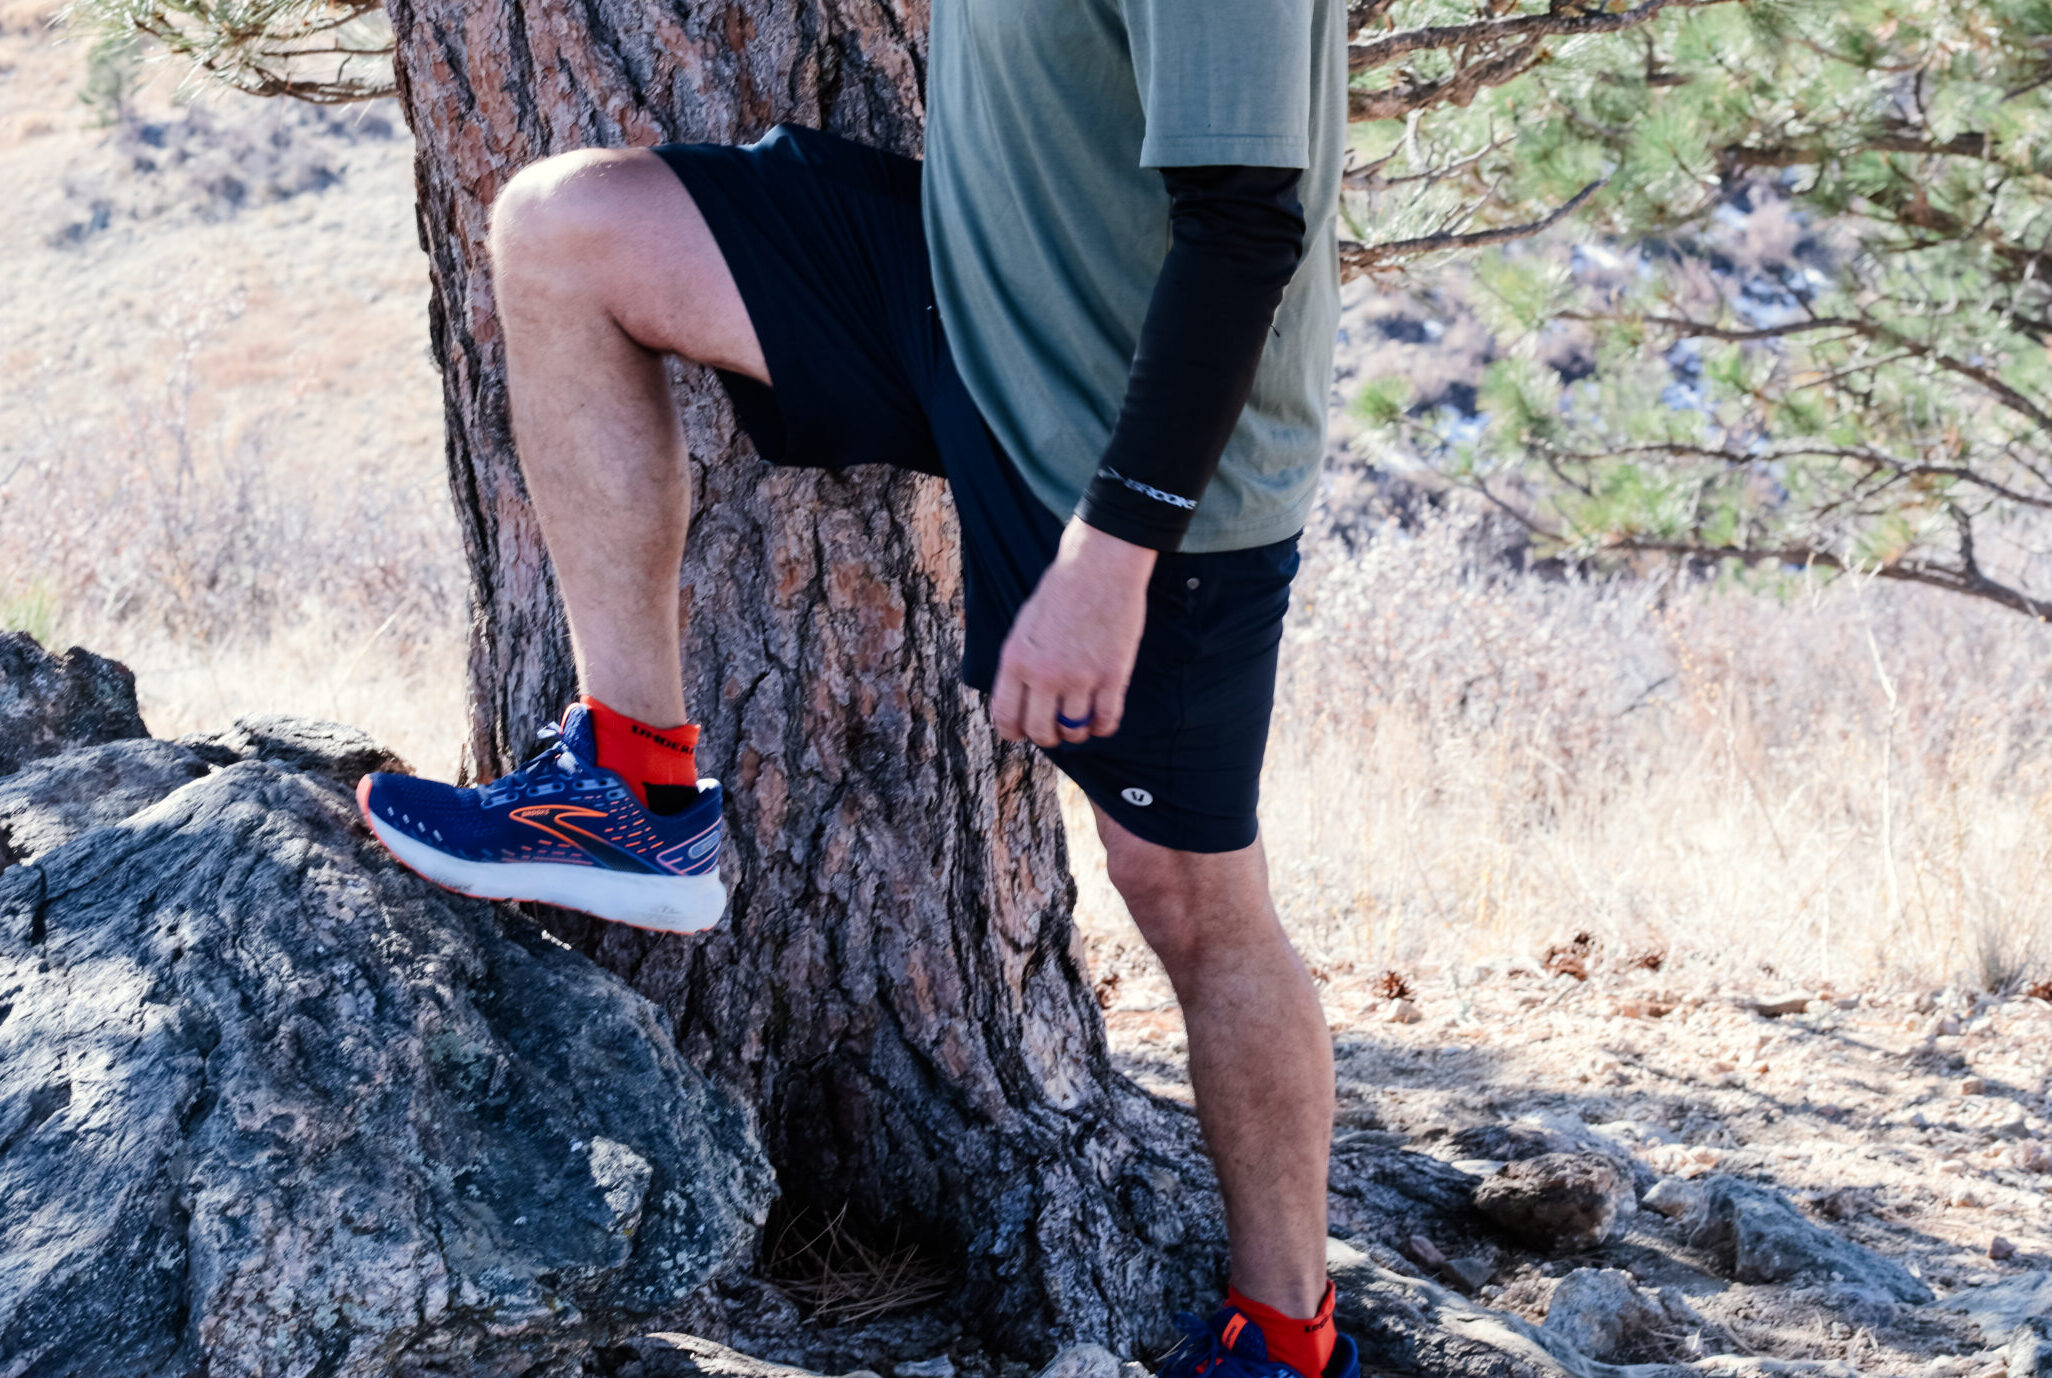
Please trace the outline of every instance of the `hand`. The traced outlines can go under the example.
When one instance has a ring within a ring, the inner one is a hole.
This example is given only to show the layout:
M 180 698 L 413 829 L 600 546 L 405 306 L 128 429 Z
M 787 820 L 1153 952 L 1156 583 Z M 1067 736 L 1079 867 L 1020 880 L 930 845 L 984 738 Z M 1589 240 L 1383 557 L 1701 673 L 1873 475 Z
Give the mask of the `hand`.
M 1145 621 L 1147 585 L 1157 554 L 1072 519 L 1063 533 L 1057 555 L 1019 613 L 1002 649 L 991 705 L 995 726 L 1006 740 L 1029 739 L 1044 747 L 1114 734 L 1118 728 Z M 1057 714 L 1083 726 L 1058 725 Z

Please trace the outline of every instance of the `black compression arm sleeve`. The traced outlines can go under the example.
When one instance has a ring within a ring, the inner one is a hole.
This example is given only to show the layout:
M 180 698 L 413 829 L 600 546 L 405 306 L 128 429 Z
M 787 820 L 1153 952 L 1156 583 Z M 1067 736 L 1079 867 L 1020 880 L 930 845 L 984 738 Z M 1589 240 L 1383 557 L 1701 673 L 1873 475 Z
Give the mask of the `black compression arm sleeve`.
M 1163 169 L 1171 200 L 1172 240 L 1145 317 L 1121 413 L 1100 466 L 1076 513 L 1086 524 L 1133 543 L 1168 552 L 1179 547 L 1248 399 L 1276 309 L 1303 256 L 1305 224 L 1297 190 L 1301 174 L 1295 169 L 1226 166 Z

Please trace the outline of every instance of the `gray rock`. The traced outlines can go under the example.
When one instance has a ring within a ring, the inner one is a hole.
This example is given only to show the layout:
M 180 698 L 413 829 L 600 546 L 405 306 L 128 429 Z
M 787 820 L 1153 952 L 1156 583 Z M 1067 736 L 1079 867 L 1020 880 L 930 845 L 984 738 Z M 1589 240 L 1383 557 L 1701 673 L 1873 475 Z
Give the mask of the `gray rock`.
M 1670 1357 L 1690 1330 L 1700 1331 L 1705 1323 L 1681 1297 L 1654 1289 L 1640 1290 L 1631 1275 L 1620 1270 L 1580 1268 L 1560 1280 L 1552 1296 L 1542 1328 L 1590 1358 L 1608 1362 L 1659 1361 Z
M 213 770 L 215 765 L 174 743 L 142 740 L 86 748 L 65 756 L 39 760 L 10 775 L 0 775 L 0 864 L 31 859 L 97 827 L 115 825 Z
M 1120 1360 L 1108 1350 L 1096 1344 L 1084 1343 L 1069 1346 L 1060 1351 L 1040 1372 L 1037 1378 L 1122 1378 L 1122 1366 Z
M 1635 1378 L 1681 1374 L 1697 1374 L 1709 1378 L 1777 1378 L 1781 1375 L 1816 1375 L 1820 1378 L 1862 1378 L 1858 1370 L 1841 1360 L 1789 1360 L 1758 1356 L 1718 1355 L 1697 1361 L 1679 1369 L 1673 1366 L 1628 1366 L 1611 1372 L 1631 1375 Z
M 2035 1271 L 1993 1283 L 1961 1290 L 1939 1303 L 1940 1308 L 1965 1314 L 1979 1329 L 1985 1343 L 1994 1346 L 2006 1344 L 2022 1326 L 2035 1319 L 2052 1317 L 2052 1272 Z
M 1930 1289 L 1904 1268 L 1808 1220 L 1784 1195 L 1770 1188 L 1720 1175 L 1703 1179 L 1704 1196 L 1700 1214 L 1692 1218 L 1687 1242 L 1712 1254 L 1732 1279 L 1753 1283 L 1773 1283 L 1802 1279 L 1843 1286 L 1904 1303 L 1921 1304 L 1934 1300 Z
M 264 715 L 241 718 L 226 732 L 192 735 L 179 739 L 179 744 L 221 765 L 240 759 L 261 759 L 286 768 L 318 772 L 351 789 L 364 775 L 378 771 L 412 772 L 405 763 L 366 734 L 345 725 L 283 716 Z
M 1378 1268 L 1408 1276 L 1420 1276 L 1417 1265 L 1403 1253 L 1381 1242 L 1357 1236 L 1336 1241 L 1349 1248 L 1360 1252 Z
M 1531 1122 L 1477 1124 L 1458 1130 L 1444 1140 L 1445 1154 L 1454 1160 L 1489 1160 L 1504 1162 L 1527 1159 L 1547 1154 L 1571 1151 L 1579 1146 L 1565 1134 Z
M 1623 1236 L 1636 1210 L 1636 1196 L 1630 1175 L 1609 1157 L 1600 1154 L 1554 1153 L 1511 1162 L 1476 1188 L 1474 1203 L 1478 1211 L 1504 1231 L 1535 1247 L 1560 1252 L 1592 1248 Z
M 955 1378 L 956 1367 L 951 1357 L 943 1354 L 922 1360 L 896 1363 L 893 1367 L 894 1378 Z
M 2006 1378 L 2052 1378 L 2052 1319 L 2040 1317 L 2026 1321 L 2015 1330 L 2005 1351 Z
M 1672 1219 L 1685 1219 L 1701 1213 L 1705 1200 L 1705 1190 L 1699 1182 L 1673 1177 L 1661 1178 L 1643 1195 L 1639 1203 L 1642 1208 Z
M 1486 1285 L 1495 1274 L 1496 1264 L 1494 1259 L 1485 1255 L 1466 1255 L 1446 1260 L 1443 1271 L 1446 1275 L 1472 1293 Z
M 1612 1160 L 1641 1193 L 1652 1185 L 1657 1175 L 1635 1156 L 1630 1146 L 1572 1116 L 1542 1113 L 1523 1116 L 1516 1121 L 1471 1126 L 1449 1135 L 1437 1152 L 1454 1160 L 1492 1160 L 1503 1163 L 1556 1154 L 1596 1154 Z
M 1607 1122 L 1589 1127 L 1592 1135 L 1633 1148 L 1644 1148 L 1677 1144 L 1683 1141 L 1678 1134 L 1664 1126 L 1653 1122 L 1627 1119 Z
M 1560 1279 L 1549 1301 L 1542 1327 L 1581 1353 L 1602 1361 L 1613 1361 L 1634 1324 L 1643 1320 L 1644 1306 L 1628 1274 L 1620 1270 L 1579 1268 Z
M 48 728 L 31 769 L 0 781 L 0 1067 L 0 1371 L 69 1378 L 308 1374 L 350 1378 L 567 1372 L 591 1346 L 629 1334 L 747 1252 L 773 1189 L 746 1114 L 684 1063 L 658 1010 L 517 914 L 439 891 L 393 864 L 363 832 L 346 784 L 361 765 L 390 757 L 347 728 L 271 721 L 184 745 L 135 739 L 53 756 Z M 88 741 L 121 725 L 89 711 L 75 718 Z M 100 685 L 125 678 L 87 667 Z
M 1404 1251 L 1411 1260 L 1431 1274 L 1437 1275 L 1446 1267 L 1447 1258 L 1434 1241 L 1423 1235 L 1413 1235 L 1404 1241 Z
M 805 1369 L 755 1358 L 705 1339 L 684 1334 L 659 1332 L 627 1339 L 620 1348 L 633 1357 L 616 1369 L 616 1378 L 819 1378 Z M 880 1378 L 873 1371 L 857 1369 L 841 1378 Z
M 1880 1329 L 1894 1325 L 1899 1318 L 1900 1309 L 1896 1299 L 1887 1289 L 1868 1283 L 1836 1282 L 1814 1291 L 1816 1304 L 1832 1313 L 1836 1319 L 1856 1328 Z M 1810 1289 L 1804 1289 L 1792 1295 L 1802 1297 Z
M 25 632 L 0 632 L 0 776 L 11 772 L 31 761 L 81 746 L 148 736 L 137 706 L 133 676 L 124 666 L 75 647 L 60 656 L 51 654 Z
M 1456 1170 L 1473 1177 L 1481 1178 L 1493 1175 L 1505 1166 L 1505 1160 L 1456 1158 L 1449 1164 Z
M 1334 1145 L 1330 1172 L 1333 1218 L 1340 1232 L 1397 1245 L 1412 1235 L 1472 1234 L 1481 1223 L 1471 1207 L 1477 1180 L 1437 1157 L 1395 1146 L 1366 1135 L 1352 1135 L 1347 1142 Z
M 1360 1343 L 1363 1371 L 1430 1375 L 1434 1378 L 1698 1378 L 1764 1378 L 1768 1375 L 1809 1374 L 1824 1378 L 1859 1378 L 1855 1370 L 1839 1361 L 1798 1361 L 1715 1355 L 1686 1364 L 1611 1364 L 1590 1358 L 1549 1330 L 1511 1314 L 1493 1311 L 1436 1284 L 1379 1268 L 1362 1252 L 1334 1239 L 1328 1246 L 1328 1267 L 1338 1290 L 1337 1316 L 1341 1329 Z

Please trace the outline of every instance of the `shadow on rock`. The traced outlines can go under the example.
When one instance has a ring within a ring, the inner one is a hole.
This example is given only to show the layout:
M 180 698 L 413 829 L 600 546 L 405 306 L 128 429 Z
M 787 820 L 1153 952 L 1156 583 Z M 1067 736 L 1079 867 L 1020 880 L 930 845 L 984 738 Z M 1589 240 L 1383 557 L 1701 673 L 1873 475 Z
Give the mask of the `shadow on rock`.
M 79 651 L 58 659 L 19 636 L 0 638 L 0 757 L 20 768 L 0 777 L 0 1324 L 0 1371 L 65 1375 L 570 1373 L 593 1346 L 630 1335 L 748 1252 L 774 1188 L 747 1115 L 683 1061 L 658 1010 L 517 915 L 437 890 L 391 863 L 360 827 L 348 785 L 389 755 L 350 729 L 271 718 L 179 744 L 142 739 L 127 672 Z

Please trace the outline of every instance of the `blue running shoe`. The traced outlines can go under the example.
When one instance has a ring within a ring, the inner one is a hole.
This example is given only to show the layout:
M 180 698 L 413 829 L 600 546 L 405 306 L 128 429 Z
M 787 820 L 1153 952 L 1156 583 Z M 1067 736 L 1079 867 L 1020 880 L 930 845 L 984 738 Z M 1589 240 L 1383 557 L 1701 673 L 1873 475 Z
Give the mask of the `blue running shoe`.
M 1185 1337 L 1160 1363 L 1157 1378 L 1360 1378 L 1358 1347 L 1346 1334 L 1336 1334 L 1334 1351 L 1322 1375 L 1301 1375 L 1288 1365 L 1268 1358 L 1265 1339 L 1258 1325 L 1237 1307 L 1226 1305 L 1213 1314 L 1208 1322 L 1186 1313 L 1178 1314 L 1174 1321 Z
M 621 777 L 598 767 L 589 712 L 573 703 L 558 727 L 546 728 L 544 748 L 522 768 L 482 788 L 459 788 L 406 775 L 379 773 L 364 777 L 356 791 L 363 816 L 377 838 L 404 865 L 442 886 L 479 898 L 547 903 L 637 927 L 662 932 L 697 932 L 715 925 L 724 911 L 727 893 L 717 870 L 722 839 L 722 793 L 717 780 L 699 779 L 697 801 L 677 815 L 657 815 L 644 806 Z

